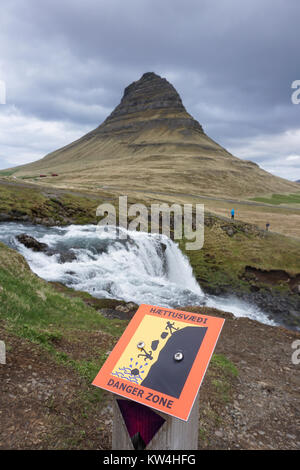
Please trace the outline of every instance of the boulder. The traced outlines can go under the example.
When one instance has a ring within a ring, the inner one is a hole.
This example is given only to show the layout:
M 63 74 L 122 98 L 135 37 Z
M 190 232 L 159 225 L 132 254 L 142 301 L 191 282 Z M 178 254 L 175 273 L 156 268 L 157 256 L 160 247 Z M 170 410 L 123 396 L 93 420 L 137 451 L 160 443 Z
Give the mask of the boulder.
M 46 252 L 49 248 L 47 244 L 38 242 L 36 239 L 24 233 L 17 236 L 16 239 L 27 248 L 31 249 L 36 252 Z
M 53 249 L 49 248 L 47 244 L 39 242 L 33 237 L 24 233 L 17 236 L 16 235 L 16 239 L 26 247 L 36 252 L 40 252 L 44 253 L 48 256 L 59 255 L 59 262 L 64 263 L 71 262 L 77 259 L 76 254 L 71 251 L 60 251 Z

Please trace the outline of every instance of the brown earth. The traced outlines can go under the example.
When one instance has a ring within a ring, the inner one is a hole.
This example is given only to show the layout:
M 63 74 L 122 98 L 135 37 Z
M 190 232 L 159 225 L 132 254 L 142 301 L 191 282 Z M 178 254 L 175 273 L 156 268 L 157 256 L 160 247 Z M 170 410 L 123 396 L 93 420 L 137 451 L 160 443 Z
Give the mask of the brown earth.
M 299 365 L 293 365 L 291 361 L 293 340 L 300 339 L 299 333 L 276 327 L 267 326 L 245 318 L 234 319 L 231 314 L 224 314 L 214 309 L 190 307 L 186 310 L 222 316 L 226 319 L 215 353 L 225 355 L 238 369 L 237 377 L 219 367 L 212 361 L 200 391 L 200 425 L 199 449 L 300 449 L 300 412 L 299 408 L 300 388 Z M 58 364 L 49 353 L 39 346 L 11 334 L 0 328 L 0 338 L 5 340 L 7 348 L 7 365 L 0 365 L 0 406 L 1 424 L 0 449 L 110 449 L 112 420 L 110 402 L 111 398 L 107 393 L 94 388 L 67 366 Z M 79 331 L 74 333 L 74 341 L 58 340 L 57 349 L 76 359 L 87 359 L 95 354 L 100 345 L 110 351 L 115 341 L 108 333 Z M 101 393 L 101 401 L 91 398 Z
M 258 269 L 254 267 L 250 266 L 245 266 L 245 272 L 244 276 L 249 279 L 253 278 L 256 281 L 271 285 L 285 285 L 289 287 L 291 291 L 293 291 L 296 293 L 300 293 L 300 274 L 293 276 L 283 270 L 266 270 Z
M 0 449 L 107 449 L 110 445 L 110 435 L 106 429 L 105 405 L 95 413 L 85 395 L 89 386 L 71 369 L 65 366 L 57 364 L 50 355 L 39 346 L 7 333 L 4 329 L 0 328 L 0 338 L 6 342 L 7 354 L 7 365 L 0 365 L 0 412 L 1 420 Z M 97 347 L 97 343 L 106 337 L 100 333 L 93 337 L 85 338 L 85 348 L 80 341 L 71 343 L 62 340 L 61 349 L 72 353 L 74 358 L 88 356 Z M 103 405 L 108 397 L 103 392 Z

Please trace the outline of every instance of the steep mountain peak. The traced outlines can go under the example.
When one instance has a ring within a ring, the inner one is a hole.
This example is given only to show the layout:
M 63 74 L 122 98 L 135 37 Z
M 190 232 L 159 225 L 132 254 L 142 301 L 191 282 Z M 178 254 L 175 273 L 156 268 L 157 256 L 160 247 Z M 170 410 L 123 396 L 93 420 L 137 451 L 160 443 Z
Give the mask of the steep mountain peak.
M 114 130 L 119 131 L 121 122 L 124 124 L 123 131 L 127 128 L 129 121 L 131 122 L 131 130 L 134 123 L 136 126 L 136 130 L 140 131 L 143 123 L 149 128 L 157 125 L 168 126 L 170 129 L 187 128 L 203 132 L 202 128 L 199 123 L 188 114 L 183 104 L 179 94 L 171 83 L 153 72 L 145 72 L 142 77 L 125 88 L 123 96 L 120 103 L 113 111 L 98 129 L 101 133 Z
M 113 112 L 110 117 L 115 117 L 130 113 L 158 109 L 163 109 L 168 108 L 185 111 L 183 104 L 179 95 L 175 89 L 166 79 L 159 76 L 152 72 L 146 72 L 139 80 L 132 83 L 125 88 L 124 94 L 120 104 Z

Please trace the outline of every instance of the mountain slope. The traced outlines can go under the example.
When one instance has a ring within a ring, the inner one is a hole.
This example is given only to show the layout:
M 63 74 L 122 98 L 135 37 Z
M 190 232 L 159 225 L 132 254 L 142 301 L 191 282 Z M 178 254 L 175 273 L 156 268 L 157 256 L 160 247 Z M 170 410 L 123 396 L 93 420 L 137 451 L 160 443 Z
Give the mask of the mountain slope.
M 234 197 L 250 196 L 275 192 L 294 192 L 300 189 L 297 184 L 274 176 L 259 168 L 257 164 L 236 158 L 207 136 L 199 123 L 188 114 L 175 88 L 166 80 L 149 71 L 126 88 L 121 102 L 101 125 L 78 140 L 48 155 L 39 161 L 16 168 L 14 176 L 33 177 L 54 172 L 59 174 L 55 181 L 61 183 L 82 187 L 112 186 L 124 189 L 137 189 L 164 190 L 194 194 L 218 195 Z

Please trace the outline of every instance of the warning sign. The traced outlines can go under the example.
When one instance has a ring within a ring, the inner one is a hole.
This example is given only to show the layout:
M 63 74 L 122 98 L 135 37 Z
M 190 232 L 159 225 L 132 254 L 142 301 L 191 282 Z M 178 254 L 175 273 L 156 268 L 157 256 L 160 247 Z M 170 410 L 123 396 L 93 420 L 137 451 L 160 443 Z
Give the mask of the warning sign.
M 92 384 L 116 394 L 138 402 L 183 420 L 187 421 L 223 325 L 225 321 L 221 318 L 175 310 L 149 305 L 141 305 L 129 324 L 124 333 L 94 380 Z

